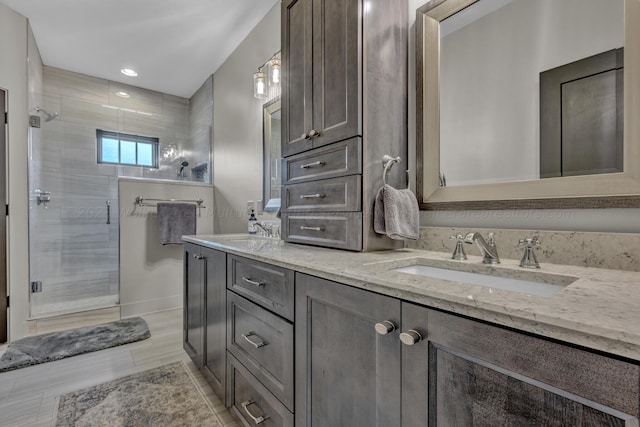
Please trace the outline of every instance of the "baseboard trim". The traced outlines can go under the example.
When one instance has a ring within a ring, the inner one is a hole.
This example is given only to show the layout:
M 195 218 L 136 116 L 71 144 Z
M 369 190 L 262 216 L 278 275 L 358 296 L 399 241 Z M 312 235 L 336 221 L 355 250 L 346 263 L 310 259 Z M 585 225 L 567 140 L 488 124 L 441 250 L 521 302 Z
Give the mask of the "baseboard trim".
M 155 299 L 127 303 L 122 301 L 120 306 L 121 310 L 121 315 L 123 318 L 140 315 L 148 313 L 160 311 L 182 307 L 183 303 L 183 295 L 181 294 Z

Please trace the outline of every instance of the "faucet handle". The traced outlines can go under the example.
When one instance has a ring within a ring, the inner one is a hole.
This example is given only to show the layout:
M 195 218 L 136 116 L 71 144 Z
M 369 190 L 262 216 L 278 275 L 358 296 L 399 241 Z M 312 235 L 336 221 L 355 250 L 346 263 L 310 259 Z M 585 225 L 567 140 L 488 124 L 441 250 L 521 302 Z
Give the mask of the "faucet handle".
M 531 238 L 519 239 L 519 245 L 524 246 L 525 250 L 522 258 L 519 265 L 524 268 L 541 268 L 536 258 L 534 250 L 536 247 L 540 247 L 541 243 L 537 236 Z
M 527 248 L 540 247 L 541 243 L 538 237 L 536 236 L 531 237 L 533 238 L 528 238 L 520 239 L 519 241 L 519 245 L 526 245 Z
M 456 245 L 453 253 L 451 259 L 458 260 L 467 260 L 466 254 L 464 250 L 463 244 L 465 237 L 461 234 L 456 234 L 458 235 L 453 235 L 448 238 L 451 240 L 456 240 Z

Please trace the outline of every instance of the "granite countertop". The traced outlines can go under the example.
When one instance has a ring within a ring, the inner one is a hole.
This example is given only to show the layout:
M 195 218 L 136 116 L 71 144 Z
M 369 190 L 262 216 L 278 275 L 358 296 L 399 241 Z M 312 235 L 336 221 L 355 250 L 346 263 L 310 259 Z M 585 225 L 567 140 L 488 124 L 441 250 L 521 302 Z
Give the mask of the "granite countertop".
M 502 259 L 498 266 L 482 265 L 481 257 L 471 256 L 465 261 L 452 261 L 448 253 L 411 249 L 359 253 L 312 247 L 241 234 L 184 236 L 185 241 L 272 264 L 409 301 L 601 351 L 640 361 L 640 273 L 636 272 L 551 264 L 542 264 L 542 269 L 530 270 L 519 268 L 519 260 Z M 550 296 L 539 296 L 396 272 L 391 269 L 415 264 L 460 269 L 471 272 L 489 272 L 493 275 L 520 279 L 549 282 L 565 285 L 563 289 Z

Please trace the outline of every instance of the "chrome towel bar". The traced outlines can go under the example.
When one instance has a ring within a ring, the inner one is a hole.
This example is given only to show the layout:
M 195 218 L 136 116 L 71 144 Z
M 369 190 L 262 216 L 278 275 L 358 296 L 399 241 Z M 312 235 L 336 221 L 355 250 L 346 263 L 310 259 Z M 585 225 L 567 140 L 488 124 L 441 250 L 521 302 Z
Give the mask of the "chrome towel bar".
M 157 202 L 174 202 L 193 203 L 197 204 L 197 208 L 207 208 L 203 205 L 204 201 L 201 199 L 162 199 L 148 198 L 144 198 L 140 196 L 136 196 L 135 203 L 139 206 L 148 206 L 153 207 L 157 206 Z M 156 202 L 156 204 L 151 204 L 147 202 Z

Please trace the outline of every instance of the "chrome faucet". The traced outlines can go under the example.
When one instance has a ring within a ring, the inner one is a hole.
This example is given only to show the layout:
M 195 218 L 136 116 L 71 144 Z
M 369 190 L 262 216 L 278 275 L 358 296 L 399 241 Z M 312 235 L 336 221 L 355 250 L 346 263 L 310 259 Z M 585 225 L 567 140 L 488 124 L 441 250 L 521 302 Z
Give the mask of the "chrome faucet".
M 488 241 L 485 240 L 480 233 L 476 232 L 470 232 L 465 236 L 464 241 L 469 244 L 475 243 L 481 252 L 483 256 L 483 264 L 496 264 L 500 263 L 496 245 L 494 239 L 494 233 L 488 233 Z

